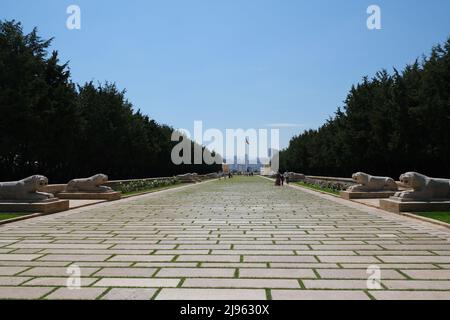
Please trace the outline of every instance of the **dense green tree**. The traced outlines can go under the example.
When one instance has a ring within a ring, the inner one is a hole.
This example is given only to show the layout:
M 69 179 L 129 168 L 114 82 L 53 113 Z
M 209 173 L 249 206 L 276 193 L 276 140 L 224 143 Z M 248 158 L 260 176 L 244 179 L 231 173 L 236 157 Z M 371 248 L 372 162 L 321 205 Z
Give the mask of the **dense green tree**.
M 18 179 L 33 174 L 44 174 L 53 181 L 64 182 L 72 178 L 86 176 L 101 172 L 108 174 L 112 179 L 123 179 L 162 176 L 168 176 L 188 172 L 206 173 L 221 170 L 219 165 L 190 165 L 174 166 L 170 158 L 172 148 L 176 143 L 171 141 L 173 129 L 165 125 L 160 125 L 139 111 L 134 111 L 133 105 L 125 98 L 125 91 L 118 90 L 114 84 L 108 83 L 95 85 L 91 82 L 78 86 L 71 82 L 68 64 L 60 64 L 56 50 L 49 54 L 48 50 L 52 40 L 44 40 L 39 37 L 35 28 L 30 34 L 24 34 L 20 23 L 13 21 L 0 22 L 0 181 Z
M 347 176 L 356 171 L 365 171 L 369 173 L 397 177 L 405 171 L 414 170 L 433 176 L 450 177 L 450 38 L 443 46 L 439 45 L 433 48 L 429 57 L 409 65 L 401 72 L 394 70 L 392 75 L 384 70 L 376 74 L 372 79 L 364 78 L 362 82 L 352 87 L 342 108 L 319 129 L 306 131 L 291 140 L 288 148 L 282 151 L 280 155 L 281 169 L 295 171 L 313 175 Z

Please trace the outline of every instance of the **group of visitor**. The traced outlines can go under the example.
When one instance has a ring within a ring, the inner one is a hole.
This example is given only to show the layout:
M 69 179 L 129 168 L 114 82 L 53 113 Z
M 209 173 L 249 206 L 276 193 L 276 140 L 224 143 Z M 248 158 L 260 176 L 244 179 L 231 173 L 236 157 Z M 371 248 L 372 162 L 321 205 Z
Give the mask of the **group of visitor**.
M 284 183 L 289 184 L 289 177 L 288 172 L 283 173 L 279 172 L 276 175 L 275 186 L 284 186 Z
M 231 172 L 226 173 L 222 171 L 223 172 L 219 172 L 218 174 L 219 178 L 220 181 L 223 177 L 225 180 L 228 176 L 228 180 L 229 179 L 233 178 L 233 176 Z

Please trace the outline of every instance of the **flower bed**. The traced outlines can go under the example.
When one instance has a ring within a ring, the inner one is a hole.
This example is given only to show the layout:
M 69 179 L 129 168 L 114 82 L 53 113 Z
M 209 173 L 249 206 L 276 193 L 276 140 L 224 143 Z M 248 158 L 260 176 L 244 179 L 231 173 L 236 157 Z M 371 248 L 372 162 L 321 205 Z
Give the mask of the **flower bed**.
M 320 190 L 321 189 L 326 192 L 329 192 L 335 194 L 339 194 L 339 192 L 345 190 L 349 187 L 353 185 L 354 185 L 354 183 L 338 181 L 326 180 L 322 180 L 307 178 L 306 177 L 304 181 L 300 183 L 310 187 L 316 188 Z
M 133 193 L 143 192 L 158 188 L 162 188 L 171 186 L 180 183 L 174 178 L 167 178 L 169 179 L 141 180 L 136 180 L 124 182 L 121 182 L 117 184 L 114 189 L 121 192 L 125 195 Z

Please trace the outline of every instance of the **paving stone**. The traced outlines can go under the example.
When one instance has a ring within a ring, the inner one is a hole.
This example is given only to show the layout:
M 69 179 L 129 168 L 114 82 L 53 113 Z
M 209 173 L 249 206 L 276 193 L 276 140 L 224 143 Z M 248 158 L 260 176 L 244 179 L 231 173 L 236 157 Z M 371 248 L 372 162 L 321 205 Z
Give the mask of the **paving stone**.
M 432 264 L 420 264 L 398 263 L 387 264 L 381 263 L 377 263 L 376 265 L 382 269 L 437 269 L 438 267 Z M 347 269 L 363 269 L 368 267 L 368 263 L 362 264 L 349 264 L 343 263 L 341 264 L 340 264 L 342 268 Z
M 61 255 L 49 254 L 39 258 L 39 261 L 67 261 L 71 262 L 84 261 L 103 261 L 107 260 L 110 256 L 111 255 L 81 255 L 83 254 L 77 255 Z
M 321 269 L 317 271 L 321 278 L 334 279 L 366 279 L 371 275 L 367 273 L 367 269 L 349 269 L 345 270 L 341 269 Z M 405 279 L 405 277 L 401 274 L 395 270 L 391 270 L 381 270 L 381 279 Z
M 167 267 L 196 267 L 198 263 L 194 262 L 190 263 L 176 262 L 138 262 L 134 264 L 134 267 L 148 267 L 152 268 Z
M 31 261 L 38 258 L 43 255 L 33 254 L 0 254 L 0 261 Z
M 316 278 L 314 271 L 310 269 L 283 269 L 268 268 L 264 269 L 243 269 L 239 270 L 239 276 L 242 278 L 286 278 L 293 279 L 302 278 L 300 279 L 309 278 Z
M 240 256 L 236 255 L 229 256 L 225 255 L 182 255 L 177 258 L 176 261 L 196 261 L 201 262 L 205 261 L 210 262 L 239 262 L 240 260 Z
M 271 268 L 285 268 L 304 269 L 308 268 L 323 269 L 321 268 L 328 269 L 339 268 L 338 264 L 332 263 L 317 263 L 319 262 L 313 263 L 280 263 L 273 262 L 269 263 Z
M 375 264 L 380 263 L 380 259 L 379 261 L 376 257 L 370 256 L 317 256 L 318 259 L 322 262 L 344 263 L 363 263 L 361 262 Z
M 36 299 L 50 293 L 49 298 L 74 299 L 104 299 L 150 299 L 162 288 L 156 299 L 266 299 L 265 289 L 269 289 L 274 299 L 368 299 L 366 283 L 368 265 L 378 265 L 381 269 L 382 284 L 391 290 L 371 291 L 372 296 L 381 298 L 402 293 L 413 300 L 422 293 L 424 298 L 444 299 L 450 290 L 450 232 L 442 228 L 396 215 L 384 213 L 336 198 L 326 199 L 311 191 L 302 191 L 291 188 L 273 188 L 273 183 L 258 177 L 194 185 L 178 190 L 78 209 L 77 214 L 61 213 L 0 227 L 0 279 L 6 287 L 0 287 L 0 298 L 21 295 Z M 65 271 L 72 263 L 82 267 L 83 285 L 88 286 L 77 292 L 70 292 L 65 288 L 68 277 Z
M 343 251 L 345 250 L 340 251 L 336 251 L 316 250 L 310 250 L 308 251 L 296 251 L 294 252 L 298 255 L 312 255 L 316 256 L 319 255 L 342 256 L 349 256 L 356 255 L 356 252 L 352 251 Z
M 427 280 L 387 280 L 382 282 L 388 289 L 411 290 L 450 290 L 450 280 L 435 280 L 431 281 Z
M 50 300 L 94 300 L 102 294 L 107 289 L 97 288 L 87 288 L 75 289 L 63 288 L 59 288 L 44 298 Z
M 93 249 L 106 249 L 112 246 L 111 244 L 60 244 L 56 244 L 50 243 L 52 244 L 42 243 L 20 243 L 21 242 L 8 246 L 11 248 L 21 248 L 19 249 L 28 248 L 51 249 L 86 249 L 84 250 Z
M 378 256 L 378 258 L 384 262 L 391 263 L 400 263 L 398 262 L 405 263 L 450 263 L 450 256 Z
M 157 290 L 158 289 L 138 289 L 132 288 L 134 289 L 122 288 L 113 288 L 107 293 L 102 297 L 102 300 L 149 300 L 153 297 Z M 167 289 L 162 289 L 165 290 Z
M 23 271 L 29 268 L 25 267 L 0 267 L 0 276 L 11 276 Z
M 31 280 L 26 282 L 21 285 L 25 286 L 55 286 L 59 287 L 61 286 L 65 287 L 70 279 L 68 275 L 67 277 L 40 277 L 32 279 L 30 277 Z M 85 287 L 89 286 L 98 280 L 95 278 L 82 278 L 84 277 L 80 278 L 81 283 L 81 287 Z
M 151 279 L 145 278 L 103 278 L 93 285 L 96 287 L 146 287 L 150 288 L 167 287 L 176 287 L 179 283 L 181 279 L 164 279 L 160 278 L 156 279 L 156 278 Z
M 396 291 L 391 290 L 387 291 L 370 291 L 370 293 L 375 299 L 380 300 L 450 300 L 450 291 Z
M 42 297 L 53 290 L 55 288 L 43 287 L 28 287 L 30 288 L 24 287 L 0 287 L 0 299 L 4 299 L 25 300 L 31 299 L 35 300 Z
M 401 270 L 410 277 L 414 279 L 428 279 L 432 280 L 436 279 L 445 280 L 449 280 L 450 278 L 450 270 Z
M 196 289 L 174 288 L 165 288 L 157 295 L 156 300 L 266 300 L 266 295 L 265 290 L 261 289 Z
M 272 299 L 275 300 L 371 300 L 363 291 L 347 290 L 271 290 Z
M 186 279 L 182 286 L 183 287 L 187 287 L 212 288 L 216 287 L 223 288 L 299 288 L 299 284 L 297 280 L 275 279 L 211 279 L 207 278 L 205 279 Z
M 166 261 L 170 261 L 176 256 L 174 255 L 118 255 L 113 257 L 108 261 L 122 261 L 143 262 L 160 261 L 162 262 Z
M 20 275 L 23 276 L 53 276 L 51 277 L 58 276 L 70 276 L 70 273 L 68 273 L 68 268 L 66 267 L 63 268 L 59 267 L 35 267 L 31 269 L 21 273 Z M 100 268 L 90 268 L 78 266 L 80 267 L 81 276 L 89 276 L 96 272 Z
M 303 262 L 307 263 L 312 262 L 318 262 L 316 258 L 312 256 L 297 256 L 293 255 L 291 256 L 245 256 L 244 258 L 244 262 Z
M 152 277 L 152 275 L 156 272 L 157 268 L 136 268 L 132 267 L 134 268 L 104 268 L 95 274 L 95 277 Z
M 357 280 L 352 280 L 344 279 L 346 280 L 338 279 L 331 280 L 303 280 L 304 286 L 308 289 L 367 289 L 367 279 Z M 381 282 L 384 283 L 384 281 Z
M 9 276 L 10 277 L 4 276 L 0 276 L 0 286 L 14 286 L 19 285 L 32 278 L 29 277 L 21 277 L 15 276 L 17 277 Z

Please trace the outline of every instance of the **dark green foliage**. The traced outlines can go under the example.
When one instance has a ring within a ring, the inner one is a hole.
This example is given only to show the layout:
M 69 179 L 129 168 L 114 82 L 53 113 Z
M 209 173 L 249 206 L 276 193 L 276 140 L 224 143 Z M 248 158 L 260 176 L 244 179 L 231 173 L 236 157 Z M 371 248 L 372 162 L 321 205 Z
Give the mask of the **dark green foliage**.
M 450 177 L 450 39 L 442 46 L 433 47 L 430 57 L 406 67 L 403 72 L 394 71 L 392 75 L 382 70 L 372 79 L 366 78 L 350 91 L 342 109 L 338 109 L 334 117 L 317 130 L 309 130 L 291 140 L 289 147 L 280 153 L 280 165 L 282 169 L 313 175 L 338 176 L 349 176 L 358 170 L 378 175 L 387 175 L 397 178 L 402 173 L 408 171 L 417 171 L 431 176 Z
M 34 174 L 44 174 L 53 182 L 65 182 L 75 177 L 85 177 L 101 172 L 109 175 L 111 179 L 124 179 L 169 176 L 189 172 L 207 173 L 221 170 L 220 166 L 196 165 L 175 166 L 171 161 L 171 149 L 177 143 L 171 141 L 172 128 L 157 123 L 139 111 L 135 112 L 131 103 L 126 100 L 124 91 L 118 90 L 114 84 L 107 83 L 95 85 L 91 82 L 78 86 L 71 82 L 67 64 L 59 64 L 57 52 L 47 53 L 52 40 L 42 40 L 34 29 L 30 34 L 24 34 L 20 23 L 12 21 L 0 22 L 0 181 L 18 179 Z

